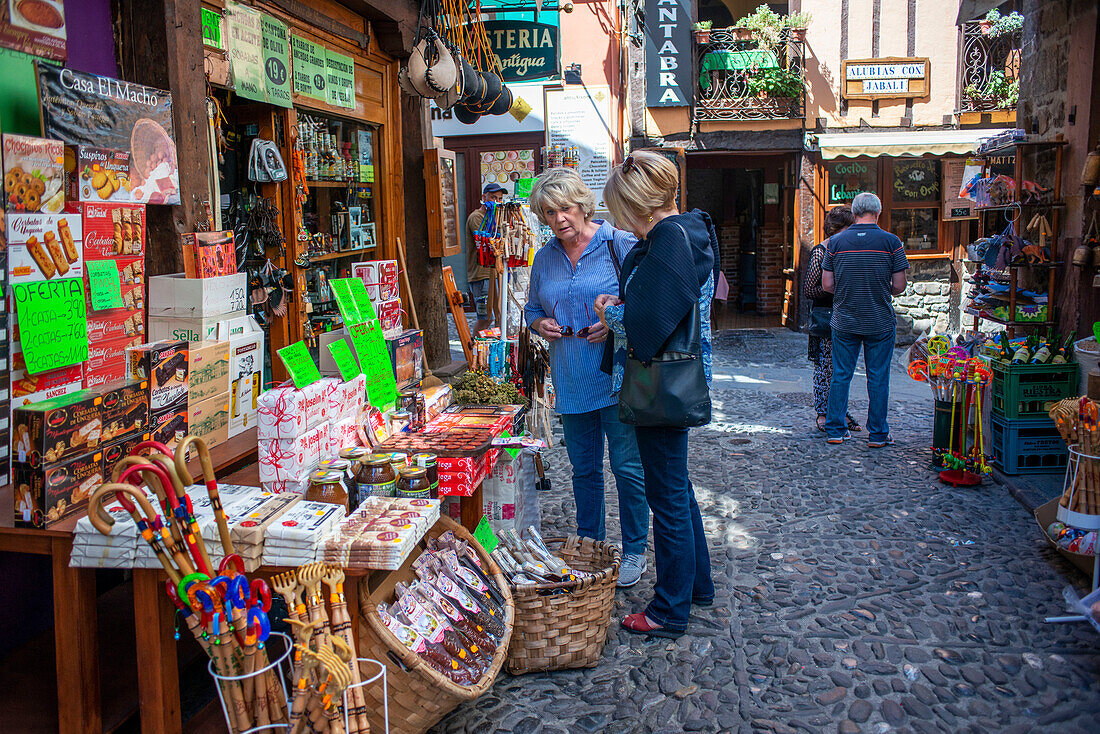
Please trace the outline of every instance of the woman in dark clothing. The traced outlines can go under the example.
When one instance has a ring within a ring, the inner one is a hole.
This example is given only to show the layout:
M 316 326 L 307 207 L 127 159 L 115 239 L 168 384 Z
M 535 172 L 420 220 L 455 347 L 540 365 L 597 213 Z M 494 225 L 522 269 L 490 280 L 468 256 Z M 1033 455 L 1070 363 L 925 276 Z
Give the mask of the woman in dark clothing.
M 833 295 L 822 288 L 822 263 L 830 237 L 848 228 L 854 221 L 850 206 L 844 205 L 830 210 L 826 215 L 824 225 L 826 239 L 812 249 L 803 284 L 803 295 L 811 304 L 811 308 L 832 310 Z M 832 360 L 831 337 L 810 334 L 807 357 L 814 364 L 813 391 L 814 406 L 817 416 L 817 428 L 824 433 L 830 383 L 832 378 Z M 854 432 L 863 430 L 858 422 L 848 413 L 847 420 L 849 429 Z
M 637 151 L 612 171 L 603 195 L 617 225 L 638 235 L 639 241 L 622 262 L 620 281 L 622 300 L 608 294 L 597 298 L 596 309 L 613 334 L 606 346 L 605 364 L 613 363 L 613 389 L 617 391 L 622 384 L 622 366 L 627 345 L 635 358 L 646 364 L 661 352 L 669 337 L 694 308 L 699 307 L 704 371 L 710 382 L 710 306 L 718 276 L 718 243 L 710 217 L 698 210 L 680 215 L 675 203 L 679 177 L 676 167 L 664 157 Z M 685 632 L 692 604 L 710 605 L 714 597 L 709 554 L 698 504 L 687 471 L 688 428 L 635 426 L 642 461 L 647 502 L 652 510 L 656 575 L 653 600 L 644 611 L 626 616 L 621 627 L 634 634 L 677 638 Z

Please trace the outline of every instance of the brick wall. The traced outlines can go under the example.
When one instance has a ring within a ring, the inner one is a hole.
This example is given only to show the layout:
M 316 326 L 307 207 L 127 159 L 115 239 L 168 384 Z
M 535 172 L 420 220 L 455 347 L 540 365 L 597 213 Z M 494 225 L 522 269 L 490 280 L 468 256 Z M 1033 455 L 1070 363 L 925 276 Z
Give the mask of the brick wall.
M 740 226 L 736 223 L 722 225 L 718 229 L 720 248 L 721 267 L 729 286 L 729 292 L 728 303 L 736 304 L 741 291 L 740 272 Z
M 758 230 L 758 241 L 756 252 L 757 312 L 764 314 L 778 314 L 782 312 L 785 286 L 783 274 L 784 263 L 783 248 L 783 228 L 781 222 L 770 222 Z

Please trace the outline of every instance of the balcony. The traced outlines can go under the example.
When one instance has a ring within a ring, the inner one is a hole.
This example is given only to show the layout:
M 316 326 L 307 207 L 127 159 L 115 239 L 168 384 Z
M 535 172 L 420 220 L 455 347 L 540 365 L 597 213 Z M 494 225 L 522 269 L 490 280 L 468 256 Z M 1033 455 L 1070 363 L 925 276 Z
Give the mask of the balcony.
M 768 43 L 748 38 L 744 29 L 726 28 L 709 31 L 696 31 L 695 42 L 698 73 L 694 118 L 698 122 L 802 119 L 805 115 L 805 93 L 804 70 L 805 49 L 804 32 L 784 30 L 780 33 L 778 43 Z
M 984 113 L 994 122 L 1012 122 L 1015 118 L 1015 110 L 1019 92 L 1020 34 L 1018 30 L 1014 32 L 998 32 L 985 21 L 975 20 L 961 25 L 963 45 L 960 61 L 960 94 L 959 117 L 962 124 L 981 122 Z

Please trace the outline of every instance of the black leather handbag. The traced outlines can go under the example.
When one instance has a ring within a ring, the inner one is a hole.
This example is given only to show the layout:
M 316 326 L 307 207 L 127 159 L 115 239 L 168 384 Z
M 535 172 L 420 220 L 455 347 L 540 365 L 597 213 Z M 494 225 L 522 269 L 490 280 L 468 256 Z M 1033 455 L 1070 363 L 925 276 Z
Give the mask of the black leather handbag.
M 810 313 L 810 321 L 808 329 L 808 333 L 813 336 L 820 337 L 831 337 L 831 327 L 830 323 L 833 310 L 831 307 L 823 307 L 811 306 Z
M 633 351 L 628 349 L 622 385 L 619 397 L 619 417 L 621 422 L 631 425 L 650 427 L 694 427 L 708 424 L 711 419 L 711 401 L 703 363 L 699 306 L 696 302 L 692 310 L 678 326 L 661 351 L 650 363 L 644 364 L 633 356 Z

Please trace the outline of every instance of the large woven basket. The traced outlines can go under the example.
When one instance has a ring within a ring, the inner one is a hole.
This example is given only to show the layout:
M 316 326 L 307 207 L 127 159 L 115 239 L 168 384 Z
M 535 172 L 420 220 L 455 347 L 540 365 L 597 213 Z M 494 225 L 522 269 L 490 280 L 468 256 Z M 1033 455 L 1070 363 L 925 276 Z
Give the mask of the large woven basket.
M 422 734 L 463 702 L 478 698 L 492 686 L 505 661 L 513 627 L 515 608 L 507 583 L 497 566 L 465 529 L 444 515 L 427 533 L 427 537 L 437 537 L 448 530 L 469 543 L 481 559 L 483 566 L 496 581 L 505 597 L 505 634 L 498 647 L 491 666 L 474 686 L 461 686 L 434 670 L 418 655 L 404 646 L 383 624 L 377 613 L 377 605 L 392 600 L 396 583 L 416 580 L 411 564 L 424 551 L 426 544 L 422 541 L 401 568 L 395 571 L 380 571 L 363 578 L 359 585 L 359 606 L 362 620 L 358 632 L 359 649 L 364 656 L 377 658 L 386 665 L 389 691 L 389 732 L 399 734 Z M 365 688 L 372 732 L 384 732 L 381 681 Z
M 561 544 L 555 552 L 571 568 L 595 574 L 577 581 L 518 586 L 512 590 L 515 606 L 515 624 L 506 666 L 508 671 L 513 674 L 595 666 L 600 658 L 606 641 L 621 560 L 620 551 L 611 544 L 573 535 L 565 539 L 550 539 L 545 542 L 552 547 Z

